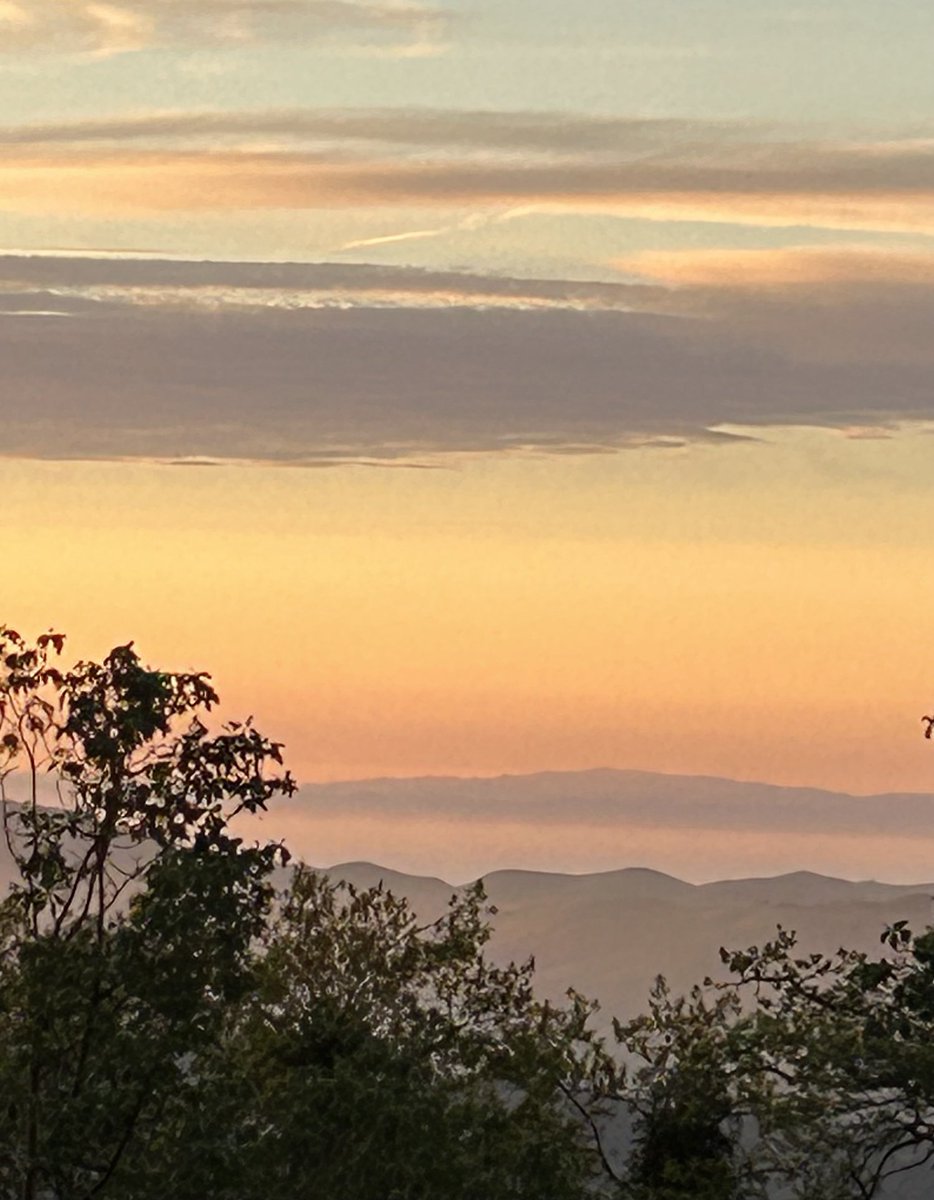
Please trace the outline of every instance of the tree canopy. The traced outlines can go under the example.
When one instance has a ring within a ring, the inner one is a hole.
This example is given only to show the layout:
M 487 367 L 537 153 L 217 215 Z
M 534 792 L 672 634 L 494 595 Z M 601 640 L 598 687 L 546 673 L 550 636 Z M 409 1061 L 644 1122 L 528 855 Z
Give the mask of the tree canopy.
M 531 963 L 493 966 L 484 951 L 489 932 L 482 888 L 455 895 L 442 918 L 421 925 L 405 901 L 384 890 L 337 887 L 305 867 L 283 872 L 288 852 L 277 843 L 247 845 L 230 823 L 295 790 L 278 745 L 247 722 L 211 723 L 218 698 L 206 675 L 163 672 L 144 666 L 132 645 L 117 647 L 101 661 L 60 667 L 63 638 L 51 633 L 30 644 L 12 629 L 0 628 L 0 771 L 4 834 L 18 875 L 0 907 L 0 1194 L 25 1200 L 211 1198 L 215 1200 L 363 1200 L 583 1198 L 599 1185 L 601 1167 L 591 1105 L 612 1080 L 615 1068 L 588 1026 L 593 1006 L 574 994 L 562 1008 L 535 999 Z
M 882 948 L 877 956 L 843 949 L 832 955 L 801 952 L 794 932 L 780 928 L 766 945 L 720 953 L 729 976 L 697 986 L 688 997 L 673 997 L 660 979 L 646 1014 L 615 1029 L 632 1062 L 624 1089 L 636 1121 L 636 1143 L 623 1193 L 635 1200 L 746 1200 L 774 1194 L 801 1200 L 872 1200 L 886 1181 L 921 1169 L 934 1160 L 934 930 L 914 935 L 902 921 L 882 932 Z

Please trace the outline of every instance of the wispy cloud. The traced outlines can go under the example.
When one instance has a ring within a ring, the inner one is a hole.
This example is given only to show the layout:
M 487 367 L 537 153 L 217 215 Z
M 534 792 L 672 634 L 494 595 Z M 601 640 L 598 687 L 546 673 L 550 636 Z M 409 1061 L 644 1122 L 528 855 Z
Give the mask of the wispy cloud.
M 174 45 L 186 51 L 294 39 L 301 41 L 345 37 L 353 44 L 370 45 L 389 53 L 424 53 L 443 38 L 448 22 L 442 11 L 413 0 L 105 0 L 4 0 L 0 6 L 0 53 L 31 51 L 106 55 Z
M 916 138 L 858 142 L 809 140 L 764 129 L 664 121 L 598 119 L 534 114 L 346 110 L 320 113 L 152 114 L 130 119 L 0 128 L 0 190 L 7 209 L 84 212 L 222 211 L 239 209 L 468 208 L 477 213 L 532 205 L 543 211 L 601 212 L 655 219 L 879 231 L 934 232 L 934 141 Z
M 193 262 L 126 255 L 90 257 L 73 254 L 0 255 L 0 295 L 19 294 L 26 296 L 41 292 L 68 297 L 74 304 L 99 305 L 110 303 L 197 307 L 215 306 L 300 308 L 396 305 L 404 308 L 453 305 L 572 308 L 593 311 L 622 311 L 666 297 L 665 289 L 610 282 L 528 279 L 370 264 Z
M 460 232 L 480 230 L 486 226 L 511 220 L 527 213 L 526 209 L 508 209 L 500 211 L 472 213 L 456 222 L 428 229 L 414 230 L 350 241 L 339 247 L 337 252 L 341 253 L 360 249 L 390 245 L 416 240 L 433 239 Z
M 338 248 L 340 252 L 406 242 L 414 240 L 422 240 L 435 238 L 446 232 L 447 227 L 408 231 L 399 233 L 349 241 Z
M 661 146 L 688 148 L 749 137 L 749 127 L 724 123 L 671 118 L 608 117 L 571 113 L 420 108 L 271 109 L 238 111 L 217 110 L 189 111 L 171 110 L 60 122 L 0 126 L 0 144 L 78 146 L 90 143 L 123 146 L 166 141 L 191 145 L 216 145 L 216 138 L 255 139 L 265 144 L 269 138 L 300 144 L 307 141 L 336 145 L 366 143 L 433 148 L 517 151 L 551 154 L 638 153 L 657 152 Z

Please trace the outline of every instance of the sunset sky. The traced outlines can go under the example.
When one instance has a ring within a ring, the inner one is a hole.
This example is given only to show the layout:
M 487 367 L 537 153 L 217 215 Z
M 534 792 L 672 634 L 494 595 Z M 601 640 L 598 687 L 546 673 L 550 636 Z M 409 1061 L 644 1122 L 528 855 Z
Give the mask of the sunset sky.
M 612 766 L 867 791 L 934 790 L 934 755 L 918 719 L 934 705 L 934 440 L 934 10 L 909 0 L 642 0 L 0 0 L 0 430 L 2 621 L 29 633 L 60 627 L 80 655 L 131 639 L 159 666 L 210 668 L 231 713 L 255 712 L 303 781 L 433 774 L 483 775 Z

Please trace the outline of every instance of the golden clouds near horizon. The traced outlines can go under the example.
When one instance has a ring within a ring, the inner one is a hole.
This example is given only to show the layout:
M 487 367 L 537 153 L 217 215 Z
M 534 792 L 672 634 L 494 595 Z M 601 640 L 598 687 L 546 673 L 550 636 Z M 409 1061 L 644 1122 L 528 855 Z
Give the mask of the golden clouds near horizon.
M 654 282 L 735 289 L 784 287 L 913 284 L 931 285 L 934 281 L 934 252 L 930 249 L 900 249 L 855 243 L 829 246 L 791 246 L 776 248 L 712 248 L 663 251 L 644 251 L 615 261 L 616 268 L 627 275 L 638 275 Z

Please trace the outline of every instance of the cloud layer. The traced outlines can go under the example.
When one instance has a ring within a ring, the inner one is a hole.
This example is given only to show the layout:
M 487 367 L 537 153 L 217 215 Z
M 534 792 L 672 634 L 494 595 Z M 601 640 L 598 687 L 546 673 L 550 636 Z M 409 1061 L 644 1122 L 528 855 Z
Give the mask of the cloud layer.
M 221 212 L 246 209 L 447 208 L 493 209 L 514 206 L 756 225 L 887 231 L 934 231 L 934 141 L 927 138 L 879 138 L 863 141 L 819 140 L 788 131 L 728 123 L 592 117 L 559 114 L 386 109 L 372 110 L 168 113 L 0 129 L 0 178 L 4 208 L 17 211 L 58 211 L 67 193 L 69 210 L 86 213 Z
M 806 286 L 696 284 L 672 290 L 655 284 L 570 283 L 346 265 L 211 264 L 11 257 L 0 260 L 0 414 L 4 454 L 35 457 L 129 457 L 321 464 L 354 460 L 425 461 L 451 453 L 524 451 L 578 453 L 727 436 L 734 427 L 801 424 L 856 430 L 934 419 L 931 264 L 919 284 L 915 259 L 909 276 L 859 277 L 859 251 L 847 286 L 810 280 Z
M 0 346 L 5 368 L 0 400 L 6 454 L 323 464 L 348 461 L 425 462 L 455 452 L 593 452 L 734 436 L 739 428 L 801 424 L 877 433 L 901 422 L 934 420 L 929 329 L 934 313 L 934 253 L 919 248 L 892 253 L 854 239 L 849 245 L 643 253 L 616 261 L 619 282 L 579 282 L 340 264 L 290 265 L 10 257 L 0 261 Z M 823 141 L 782 129 L 721 122 L 440 109 L 337 109 L 246 112 L 171 112 L 0 128 L 0 204 L 13 211 L 125 214 L 323 209 L 452 210 L 455 223 L 350 241 L 349 249 L 417 239 L 536 211 L 599 211 L 736 223 L 934 230 L 934 141 L 922 138 Z M 313 4 L 273 0 L 277 14 L 348 22 L 360 16 L 403 26 L 416 10 L 407 5 Z M 177 8 L 167 0 L 146 10 L 197 21 L 204 8 Z

